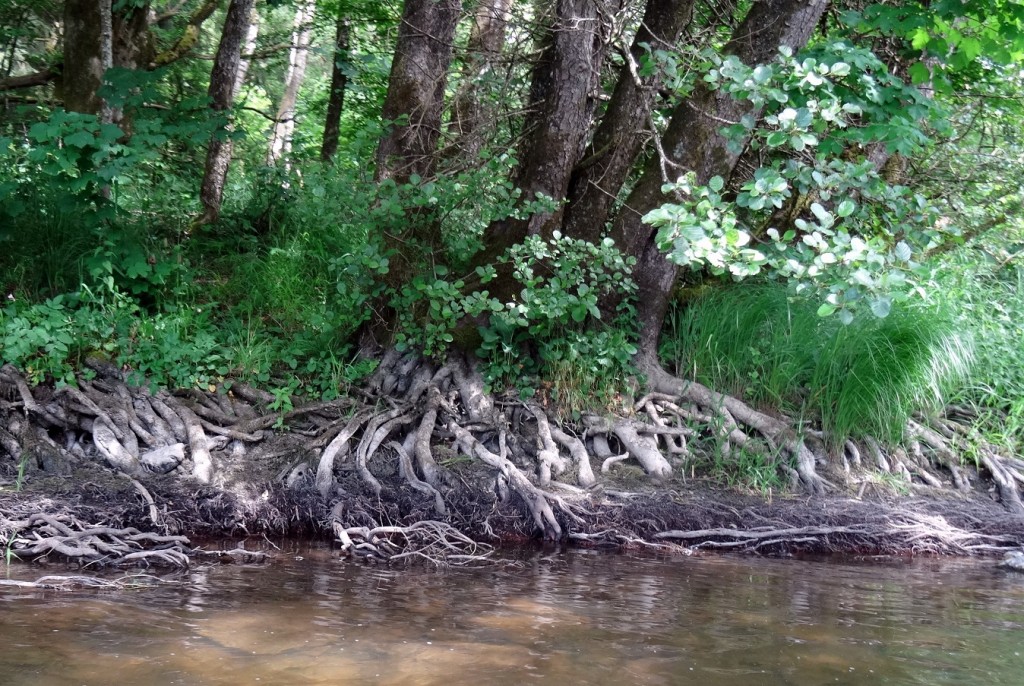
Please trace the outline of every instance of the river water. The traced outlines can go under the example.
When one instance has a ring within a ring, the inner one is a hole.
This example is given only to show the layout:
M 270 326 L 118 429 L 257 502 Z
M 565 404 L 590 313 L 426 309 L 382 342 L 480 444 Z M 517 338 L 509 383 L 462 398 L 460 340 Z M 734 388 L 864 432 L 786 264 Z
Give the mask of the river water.
M 776 560 L 726 556 L 660 559 L 584 551 L 530 551 L 489 569 L 440 571 L 376 568 L 335 559 L 328 549 L 306 547 L 278 552 L 278 562 L 256 566 L 219 566 L 196 569 L 176 583 L 134 590 L 55 592 L 0 587 L 0 685 L 353 684 L 473 686 L 528 683 L 616 685 L 650 684 L 739 685 L 891 684 L 1024 685 L 1024 576 L 996 571 L 992 561 L 913 560 L 858 562 Z M 20 565 L 5 571 L 13 578 L 34 579 L 42 571 Z

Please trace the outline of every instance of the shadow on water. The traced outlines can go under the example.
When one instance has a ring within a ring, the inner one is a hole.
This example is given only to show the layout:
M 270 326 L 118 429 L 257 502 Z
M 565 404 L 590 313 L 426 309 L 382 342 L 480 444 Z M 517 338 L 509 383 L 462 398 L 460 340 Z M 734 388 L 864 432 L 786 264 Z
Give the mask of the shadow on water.
M 263 684 L 356 684 L 473 686 L 541 681 L 562 684 L 698 684 L 708 686 L 763 684 L 1024 684 L 1024 576 L 995 572 L 991 562 L 923 560 L 850 563 L 725 557 L 653 559 L 584 551 L 525 553 L 498 567 L 474 570 L 432 571 L 365 567 L 334 559 L 326 549 L 306 548 L 279 555 L 285 560 L 265 566 L 229 566 L 195 569 L 182 583 L 143 590 L 64 593 L 0 589 L 0 681 L 6 685 Z M 35 571 L 21 566 L 11 571 L 27 578 Z

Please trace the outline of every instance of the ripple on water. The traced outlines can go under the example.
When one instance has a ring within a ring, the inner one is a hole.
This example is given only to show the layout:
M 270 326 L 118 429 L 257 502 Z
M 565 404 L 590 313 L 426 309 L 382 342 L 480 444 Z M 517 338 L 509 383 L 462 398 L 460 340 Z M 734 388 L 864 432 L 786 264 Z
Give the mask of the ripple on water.
M 1020 684 L 1024 668 L 1024 578 L 1009 578 L 978 562 L 919 560 L 871 564 L 719 557 L 661 560 L 584 552 L 521 554 L 516 565 L 494 569 L 432 572 L 366 568 L 336 560 L 321 550 L 306 551 L 298 558 L 260 567 L 218 567 L 196 570 L 182 584 L 135 591 L 51 593 L 0 590 L 0 669 L 6 685 L 117 684 L 381 684 L 442 685 L 517 684 L 538 679 L 567 684 L 698 684 L 705 686 L 764 684 Z

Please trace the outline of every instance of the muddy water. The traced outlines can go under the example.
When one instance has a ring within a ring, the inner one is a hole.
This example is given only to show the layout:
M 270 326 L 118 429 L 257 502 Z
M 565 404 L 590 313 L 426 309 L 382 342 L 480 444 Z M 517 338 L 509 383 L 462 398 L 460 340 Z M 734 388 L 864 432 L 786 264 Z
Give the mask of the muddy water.
M 479 686 L 486 684 L 693 684 L 703 686 L 793 684 L 1024 685 L 1024 575 L 997 573 L 989 563 L 936 561 L 849 563 L 717 557 L 664 560 L 584 552 L 525 553 L 514 564 L 478 571 L 414 572 L 362 567 L 334 559 L 326 549 L 283 551 L 284 562 L 257 567 L 219 567 L 196 570 L 177 584 L 136 591 L 58 593 L 0 588 L 0 683 L 7 685 L 352 684 Z M 0 568 L 11 576 L 34 579 L 38 570 Z

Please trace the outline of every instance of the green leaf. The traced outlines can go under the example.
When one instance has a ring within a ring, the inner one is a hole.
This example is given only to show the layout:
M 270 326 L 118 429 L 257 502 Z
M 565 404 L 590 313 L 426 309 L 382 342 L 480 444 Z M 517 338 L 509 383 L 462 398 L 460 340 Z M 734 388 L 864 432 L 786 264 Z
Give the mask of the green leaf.
M 714 176 L 709 180 L 708 185 L 710 189 L 716 192 L 721 191 L 724 186 L 724 179 L 720 176 Z
M 823 225 L 827 226 L 831 225 L 834 221 L 832 214 L 825 209 L 820 203 L 814 202 L 811 206 L 811 211 L 819 221 Z
M 63 139 L 65 144 L 72 147 L 83 148 L 92 144 L 95 142 L 95 136 L 87 131 L 79 131 L 67 136 Z
M 912 47 L 916 50 L 921 50 L 929 43 L 931 38 L 926 29 L 919 27 L 910 35 Z
M 895 254 L 901 261 L 906 262 L 910 260 L 912 255 L 912 251 L 908 244 L 904 241 L 899 241 L 895 248 Z
M 850 199 L 846 199 L 841 202 L 835 210 L 839 217 L 844 218 L 850 216 L 856 208 L 856 203 Z
M 911 78 L 911 83 L 917 85 L 929 82 L 931 79 L 931 72 L 925 64 L 921 62 L 916 62 L 909 67 L 908 72 Z
M 830 303 L 826 302 L 819 306 L 816 314 L 820 317 L 826 317 L 830 316 L 835 313 L 836 307 Z
M 871 302 L 871 310 L 874 315 L 880 319 L 888 316 L 891 310 L 892 302 L 891 297 L 881 297 Z

